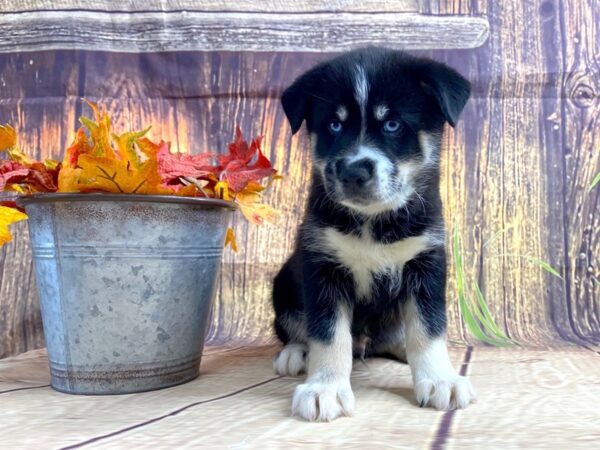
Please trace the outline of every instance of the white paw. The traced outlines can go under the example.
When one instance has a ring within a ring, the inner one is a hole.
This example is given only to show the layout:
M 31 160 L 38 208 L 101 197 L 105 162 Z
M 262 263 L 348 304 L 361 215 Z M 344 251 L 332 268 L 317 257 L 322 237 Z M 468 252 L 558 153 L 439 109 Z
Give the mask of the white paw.
M 454 375 L 443 379 L 436 379 L 426 378 L 416 381 L 414 389 L 417 403 L 422 407 L 429 406 L 439 410 L 447 410 L 458 409 L 467 407 L 470 403 L 475 401 L 475 393 L 470 381 L 465 376 Z
M 276 355 L 273 361 L 273 367 L 276 374 L 283 376 L 296 376 L 305 371 L 306 365 L 307 346 L 303 344 L 299 344 L 288 344 Z
M 349 380 L 341 383 L 323 382 L 310 382 L 303 384 L 297 386 L 294 393 L 292 405 L 292 415 L 297 416 L 309 421 L 330 421 L 344 415 L 349 416 L 353 415 L 355 400 L 354 395 L 351 389 Z

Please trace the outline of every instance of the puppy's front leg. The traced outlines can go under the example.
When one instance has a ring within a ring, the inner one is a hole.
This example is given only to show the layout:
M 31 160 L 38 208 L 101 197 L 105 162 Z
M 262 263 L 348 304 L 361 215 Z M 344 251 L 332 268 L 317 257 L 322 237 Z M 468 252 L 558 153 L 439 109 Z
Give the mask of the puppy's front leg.
M 295 391 L 292 404 L 292 414 L 311 421 L 330 421 L 342 415 L 352 415 L 355 401 L 350 384 L 350 377 L 352 366 L 352 340 L 350 328 L 349 313 L 346 306 L 338 305 L 334 316 L 328 319 L 321 317 L 319 326 L 331 327 L 331 339 L 322 339 L 314 335 L 309 338 L 308 373 L 305 383 L 298 386 Z
M 292 404 L 292 414 L 311 421 L 330 421 L 342 415 L 351 415 L 354 408 L 354 397 L 350 384 L 350 376 L 352 368 L 351 303 L 350 294 L 353 281 L 346 272 L 335 265 L 324 262 L 312 264 L 309 261 L 317 259 L 313 255 L 305 256 L 305 263 L 303 269 L 303 290 L 305 319 L 309 350 L 308 354 L 307 377 L 305 383 L 298 386 L 295 391 Z
M 442 410 L 465 408 L 475 399 L 475 392 L 470 382 L 466 377 L 458 375 L 451 363 L 448 353 L 446 341 L 446 319 L 444 293 L 445 287 L 445 265 L 443 259 L 443 250 L 419 257 L 405 266 L 404 278 L 408 291 L 408 299 L 404 307 L 404 316 L 406 328 L 406 356 L 411 369 L 417 403 L 421 406 L 430 406 Z

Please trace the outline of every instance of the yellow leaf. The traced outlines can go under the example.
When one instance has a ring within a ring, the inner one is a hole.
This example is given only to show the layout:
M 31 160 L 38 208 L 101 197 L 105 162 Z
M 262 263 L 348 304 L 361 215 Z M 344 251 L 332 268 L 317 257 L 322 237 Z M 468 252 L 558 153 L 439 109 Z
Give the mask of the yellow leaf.
M 27 215 L 13 208 L 8 207 L 4 206 L 0 206 L 0 246 L 4 245 L 12 240 L 12 236 L 9 229 L 9 225 L 13 223 L 27 219 Z
M 79 192 L 79 181 L 82 170 L 81 168 L 71 167 L 63 165 L 59 173 L 58 178 L 58 192 Z
M 17 192 L 21 194 L 25 194 L 29 192 L 22 186 L 16 183 L 9 183 L 11 184 L 7 184 L 4 188 L 5 191 L 12 191 Z
M 11 160 L 23 165 L 27 166 L 31 165 L 35 162 L 32 160 L 26 155 L 22 152 L 16 148 L 12 148 L 7 150 L 8 155 Z
M 92 102 L 85 100 L 88 105 L 93 109 L 96 121 L 96 122 L 88 118 L 83 116 L 79 119 L 80 123 L 88 129 L 93 143 L 92 155 L 100 157 L 115 158 L 115 152 L 111 145 L 110 138 L 111 134 L 110 132 L 111 122 L 109 116 L 104 109 L 101 113 L 98 109 L 97 105 Z
M 16 144 L 16 132 L 13 127 L 7 124 L 3 126 L 0 124 L 0 152 L 1 152 L 14 147 Z
M 157 169 L 157 161 L 149 160 L 137 168 L 132 167 L 129 162 L 111 158 L 99 157 L 83 154 L 78 158 L 78 164 L 81 169 L 76 185 L 79 192 L 87 192 L 97 190 L 116 193 L 157 194 L 172 192 L 168 189 L 160 187 L 161 179 Z
M 225 181 L 221 181 L 217 183 L 216 184 L 214 190 L 215 193 L 217 197 L 224 200 L 229 201 L 231 200 L 229 193 L 228 183 Z
M 277 219 L 279 212 L 271 206 L 265 204 L 259 203 L 260 195 L 255 192 L 242 191 L 236 195 L 235 201 L 238 203 L 240 210 L 247 220 L 254 224 L 260 225 L 264 223 L 265 221 L 273 223 Z
M 224 247 L 226 247 L 230 244 L 232 250 L 237 253 L 238 249 L 233 229 L 230 226 L 227 230 L 226 237 L 224 245 Z
M 58 165 L 60 164 L 58 161 L 50 159 L 46 159 L 44 162 L 44 164 L 48 169 L 53 170 L 57 169 Z
M 144 130 L 138 131 L 125 132 L 120 135 L 113 134 L 113 139 L 117 146 L 120 156 L 131 162 L 135 167 L 139 167 L 141 163 L 140 158 L 135 149 L 134 144 L 144 136 L 149 131 L 151 127 L 149 127 Z

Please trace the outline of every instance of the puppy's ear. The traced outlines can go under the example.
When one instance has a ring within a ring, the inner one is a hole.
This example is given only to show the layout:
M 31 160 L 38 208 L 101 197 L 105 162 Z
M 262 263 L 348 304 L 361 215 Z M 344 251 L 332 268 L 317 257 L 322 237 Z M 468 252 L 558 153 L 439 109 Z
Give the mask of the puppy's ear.
M 436 101 L 446 121 L 453 127 L 454 127 L 470 95 L 471 90 L 470 83 L 461 75 L 453 69 L 441 63 L 427 64 L 422 73 L 422 82 L 424 87 L 433 97 Z
M 310 104 L 311 98 L 309 91 L 311 73 L 307 73 L 295 80 L 293 84 L 284 91 L 281 98 L 281 102 L 285 113 L 292 129 L 292 134 L 295 134 L 300 129 L 303 122 L 306 119 Z

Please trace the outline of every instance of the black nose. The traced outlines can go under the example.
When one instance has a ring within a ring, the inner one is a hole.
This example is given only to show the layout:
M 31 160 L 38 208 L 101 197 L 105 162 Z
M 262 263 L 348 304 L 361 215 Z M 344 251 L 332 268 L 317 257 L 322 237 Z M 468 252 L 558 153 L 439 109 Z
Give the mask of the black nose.
M 374 172 L 374 162 L 368 159 L 363 159 L 358 161 L 347 164 L 347 161 L 341 160 L 336 163 L 336 168 L 337 176 L 341 183 L 346 187 L 361 187 L 368 183 L 373 178 Z

